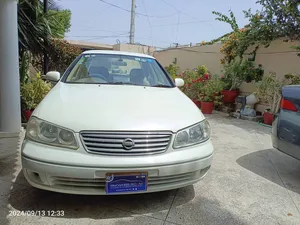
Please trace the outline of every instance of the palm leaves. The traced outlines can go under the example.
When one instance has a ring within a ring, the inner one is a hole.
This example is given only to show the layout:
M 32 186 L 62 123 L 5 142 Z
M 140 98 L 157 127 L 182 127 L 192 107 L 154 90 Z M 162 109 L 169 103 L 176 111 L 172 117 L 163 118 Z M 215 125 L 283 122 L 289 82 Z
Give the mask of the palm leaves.
M 51 18 L 55 16 L 55 14 L 48 14 L 43 12 L 43 4 L 38 0 L 20 0 L 18 6 L 18 28 L 19 36 L 20 54 L 24 51 L 29 51 L 33 54 L 40 54 L 47 49 L 47 44 L 46 44 L 53 35 L 57 37 L 60 34 L 53 33 L 58 29 L 54 29 L 57 25 L 57 20 Z M 54 3 L 56 2 L 52 0 L 49 4 L 50 7 L 54 9 L 60 8 Z

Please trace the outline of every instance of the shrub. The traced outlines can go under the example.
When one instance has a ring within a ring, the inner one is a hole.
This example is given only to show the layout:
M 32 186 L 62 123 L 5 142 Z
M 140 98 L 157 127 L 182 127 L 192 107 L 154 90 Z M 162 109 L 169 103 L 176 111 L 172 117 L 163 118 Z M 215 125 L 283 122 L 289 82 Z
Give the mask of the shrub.
M 263 77 L 261 81 L 256 84 L 257 89 L 256 94 L 260 100 L 262 102 L 267 104 L 270 108 L 271 113 L 277 113 L 279 106 L 281 98 L 281 89 L 283 85 L 287 84 L 287 80 L 281 80 L 277 78 L 275 73 L 270 73 L 270 74 Z
M 204 73 L 208 71 L 205 66 L 199 66 L 199 67 L 193 70 L 188 70 L 190 69 L 185 70 L 180 76 L 183 77 L 184 81 L 185 81 L 185 85 L 182 90 L 187 96 L 194 100 L 200 100 L 200 98 L 201 90 L 205 82 L 210 79 L 210 75 L 208 73 Z
M 263 76 L 264 70 L 263 70 L 261 65 L 257 68 L 256 69 L 254 63 L 245 59 L 240 58 L 236 58 L 224 66 L 225 72 L 224 71 L 224 76 L 222 79 L 225 83 L 226 84 L 225 89 L 234 90 L 238 89 L 242 83 L 243 82 L 245 81 L 250 82 L 254 80 L 257 82 L 261 80 Z
M 57 71 L 61 73 L 61 74 L 65 72 L 69 65 L 74 61 L 76 57 L 82 53 L 82 51 L 80 48 L 70 44 L 65 40 L 59 39 L 52 39 L 49 45 L 48 57 L 49 59 L 48 70 L 51 71 Z M 38 56 L 33 60 L 33 64 L 35 68 L 39 71 L 42 71 L 43 65 L 43 56 Z
M 174 80 L 178 75 L 179 70 L 179 66 L 177 64 L 174 63 L 170 64 L 171 65 L 165 67 L 165 69 L 172 78 Z
M 25 105 L 24 107 L 27 109 L 32 110 L 36 108 L 37 106 L 43 99 L 51 89 L 52 85 L 42 80 L 39 72 L 36 76 L 37 77 L 32 78 L 26 83 L 22 84 L 21 89 L 21 97 Z
M 206 102 L 214 102 L 217 104 L 219 103 L 222 97 L 220 94 L 224 87 L 224 82 L 223 82 L 216 76 L 215 76 L 205 82 L 202 88 L 200 100 Z

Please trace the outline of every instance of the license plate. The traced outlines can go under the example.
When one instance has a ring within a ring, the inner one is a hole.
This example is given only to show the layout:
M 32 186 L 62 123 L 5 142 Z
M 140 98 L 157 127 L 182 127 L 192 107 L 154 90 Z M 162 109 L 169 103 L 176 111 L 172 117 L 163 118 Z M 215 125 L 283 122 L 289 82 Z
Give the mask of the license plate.
M 106 192 L 107 194 L 120 193 L 141 192 L 146 191 L 147 189 L 147 173 L 115 173 L 113 174 L 109 173 L 107 174 L 106 175 Z

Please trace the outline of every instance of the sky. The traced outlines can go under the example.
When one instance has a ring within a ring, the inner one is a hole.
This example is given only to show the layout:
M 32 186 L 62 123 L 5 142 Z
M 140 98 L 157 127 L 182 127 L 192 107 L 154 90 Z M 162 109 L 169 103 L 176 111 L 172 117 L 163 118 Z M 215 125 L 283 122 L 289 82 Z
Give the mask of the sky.
M 203 41 L 210 41 L 232 31 L 230 25 L 219 21 L 215 20 L 216 16 L 211 12 L 214 11 L 224 13 L 228 15 L 228 11 L 232 10 L 236 16 L 239 26 L 243 27 L 247 22 L 242 11 L 251 8 L 253 12 L 261 8 L 260 5 L 256 4 L 256 0 L 136 0 L 135 39 L 135 43 L 137 43 L 164 48 L 176 43 L 180 44 L 199 43 Z M 62 8 L 70 9 L 72 13 L 71 22 L 71 29 L 66 35 L 65 39 L 72 40 L 77 40 L 107 44 L 116 44 L 119 40 L 122 44 L 129 42 L 131 0 L 103 0 L 126 10 L 123 10 L 105 3 L 100 0 L 56 0 Z

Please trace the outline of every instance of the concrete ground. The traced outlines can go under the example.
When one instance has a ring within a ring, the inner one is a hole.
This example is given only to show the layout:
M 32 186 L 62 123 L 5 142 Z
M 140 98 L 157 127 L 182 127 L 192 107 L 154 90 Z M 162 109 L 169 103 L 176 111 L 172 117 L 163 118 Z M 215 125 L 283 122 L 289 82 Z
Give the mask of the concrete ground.
M 230 225 L 237 224 L 285 224 L 300 224 L 300 162 L 273 149 L 271 145 L 270 134 L 270 129 L 252 122 L 226 118 L 219 115 L 208 116 L 213 131 L 212 138 L 215 149 L 215 154 L 212 167 L 207 176 L 197 184 L 182 189 L 158 193 L 124 196 L 79 196 L 54 193 L 40 190 L 30 187 L 25 180 L 20 168 L 20 154 L 18 153 L 0 159 L 0 224 L 88 224 L 143 225 L 150 224 L 154 225 L 199 224 L 226 224 Z M 64 210 L 64 216 L 13 216 L 14 211 L 27 211 L 29 210 Z

